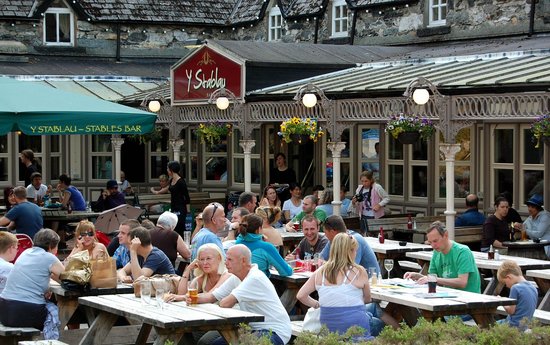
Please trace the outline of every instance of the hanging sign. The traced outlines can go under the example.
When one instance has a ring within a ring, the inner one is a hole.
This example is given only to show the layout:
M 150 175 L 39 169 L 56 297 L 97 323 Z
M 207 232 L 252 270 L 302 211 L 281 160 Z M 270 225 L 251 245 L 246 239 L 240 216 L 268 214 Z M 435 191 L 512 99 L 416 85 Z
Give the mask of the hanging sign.
M 209 99 L 211 94 L 218 89 L 223 88 L 227 89 L 234 93 L 236 97 L 243 98 L 243 66 L 239 63 L 205 45 L 173 66 L 171 70 L 171 82 L 172 104 L 205 104 Z

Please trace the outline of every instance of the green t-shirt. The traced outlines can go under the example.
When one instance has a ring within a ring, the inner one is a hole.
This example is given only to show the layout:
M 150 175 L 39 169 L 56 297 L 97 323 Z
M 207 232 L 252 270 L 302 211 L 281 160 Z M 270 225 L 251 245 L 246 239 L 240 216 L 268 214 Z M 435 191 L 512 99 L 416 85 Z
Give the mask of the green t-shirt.
M 443 254 L 442 252 L 434 251 L 432 259 L 430 263 L 429 273 L 435 273 L 438 277 L 447 278 L 458 278 L 459 275 L 468 273 L 468 281 L 466 287 L 461 290 L 477 293 L 481 293 L 481 280 L 478 268 L 477 268 L 474 257 L 471 251 L 467 246 L 454 242 L 448 254 Z
M 321 233 L 323 231 L 323 227 L 322 224 L 326 219 L 327 218 L 326 214 L 323 210 L 319 209 L 316 208 L 313 213 L 313 215 L 319 222 L 321 224 L 320 229 Z M 296 215 L 292 220 L 294 222 L 300 222 L 301 224 L 302 219 L 307 215 L 302 211 Z

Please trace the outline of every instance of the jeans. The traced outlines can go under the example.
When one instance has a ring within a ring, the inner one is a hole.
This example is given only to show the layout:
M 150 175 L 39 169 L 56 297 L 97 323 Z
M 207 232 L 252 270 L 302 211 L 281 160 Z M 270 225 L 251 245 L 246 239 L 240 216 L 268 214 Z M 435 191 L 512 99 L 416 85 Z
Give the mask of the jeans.
M 370 329 L 371 335 L 375 337 L 378 336 L 385 326 L 385 324 L 380 318 L 383 312 L 378 303 L 373 302 L 366 305 L 367 314 L 370 314 L 371 318 L 370 319 Z

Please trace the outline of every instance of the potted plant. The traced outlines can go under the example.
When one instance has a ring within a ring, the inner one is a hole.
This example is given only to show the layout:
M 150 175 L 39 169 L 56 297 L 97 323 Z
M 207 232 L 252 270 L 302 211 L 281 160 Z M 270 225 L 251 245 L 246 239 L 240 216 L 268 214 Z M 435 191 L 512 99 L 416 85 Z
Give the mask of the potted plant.
M 127 138 L 132 141 L 136 142 L 140 144 L 145 144 L 149 142 L 161 142 L 163 135 L 163 131 L 162 127 L 155 127 L 154 130 L 149 133 L 143 134 L 136 134 L 128 135 Z
M 411 144 L 415 142 L 419 139 L 426 140 L 430 138 L 435 133 L 435 126 L 431 120 L 417 116 L 410 116 L 401 115 L 397 116 L 393 116 L 386 125 L 385 132 L 389 133 L 403 144 Z
M 546 142 L 550 142 L 550 115 L 543 115 L 539 116 L 531 126 L 531 130 L 533 134 L 533 140 L 536 144 L 535 148 L 538 148 L 541 142 L 545 143 Z
M 197 136 L 201 143 L 205 143 L 211 146 L 220 143 L 222 139 L 230 135 L 232 131 L 232 126 L 230 123 L 214 122 L 213 123 L 201 124 L 199 126 L 195 131 L 195 135 Z
M 318 125 L 317 119 L 293 117 L 289 119 L 282 122 L 280 126 L 280 132 L 277 134 L 287 143 L 293 142 L 301 143 L 306 140 L 313 140 L 315 143 L 324 133 Z

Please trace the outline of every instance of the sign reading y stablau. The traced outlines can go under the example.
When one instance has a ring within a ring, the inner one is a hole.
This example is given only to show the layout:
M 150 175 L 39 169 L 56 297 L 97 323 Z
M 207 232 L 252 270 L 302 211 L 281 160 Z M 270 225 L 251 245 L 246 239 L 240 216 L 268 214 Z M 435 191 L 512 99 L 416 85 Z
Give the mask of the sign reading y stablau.
M 223 88 L 231 91 L 239 98 L 243 98 L 243 65 L 238 62 L 208 46 L 204 45 L 196 51 L 173 66 L 171 70 L 171 77 L 172 83 L 171 87 L 172 99 L 172 104 L 203 104 L 208 101 L 212 93 L 218 89 Z

